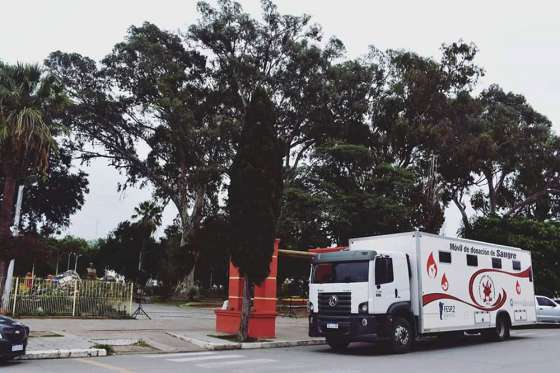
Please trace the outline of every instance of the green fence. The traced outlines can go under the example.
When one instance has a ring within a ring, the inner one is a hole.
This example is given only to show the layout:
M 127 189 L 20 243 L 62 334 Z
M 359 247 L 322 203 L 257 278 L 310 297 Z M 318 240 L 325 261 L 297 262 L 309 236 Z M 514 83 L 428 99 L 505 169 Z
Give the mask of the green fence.
M 134 289 L 133 283 L 119 283 L 94 280 L 82 280 L 74 279 L 64 282 L 58 282 L 48 279 L 15 278 L 12 290 L 9 310 L 12 316 L 60 316 L 86 318 L 123 318 L 130 317 L 132 310 L 132 297 Z

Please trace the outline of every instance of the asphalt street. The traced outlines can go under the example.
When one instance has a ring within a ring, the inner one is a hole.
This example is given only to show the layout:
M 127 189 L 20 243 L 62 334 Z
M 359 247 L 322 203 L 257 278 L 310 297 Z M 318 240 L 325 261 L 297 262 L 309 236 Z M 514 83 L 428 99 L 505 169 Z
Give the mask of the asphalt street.
M 15 372 L 65 373 L 76 372 L 206 372 L 226 372 L 230 373 L 269 372 L 311 373 L 330 372 L 350 373 L 367 372 L 474 372 L 478 373 L 489 372 L 551 372 L 558 371 L 560 364 L 560 329 L 556 328 L 519 330 L 513 331 L 511 340 L 502 343 L 488 342 L 477 336 L 471 336 L 456 340 L 439 339 L 420 343 L 416 346 L 415 351 L 404 355 L 391 355 L 369 344 L 353 344 L 346 353 L 334 353 L 326 346 L 317 346 L 260 350 L 214 351 L 168 354 L 140 355 L 123 355 L 100 358 L 26 361 L 17 361 L 0 366 L 0 371 Z

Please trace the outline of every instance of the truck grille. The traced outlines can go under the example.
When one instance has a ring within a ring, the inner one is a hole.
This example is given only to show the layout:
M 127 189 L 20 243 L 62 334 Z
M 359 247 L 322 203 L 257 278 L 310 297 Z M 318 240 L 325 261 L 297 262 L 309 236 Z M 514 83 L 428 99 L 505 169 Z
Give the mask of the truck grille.
M 318 309 L 320 315 L 333 316 L 343 316 L 351 314 L 351 293 L 347 292 L 334 292 L 332 293 L 318 293 Z M 333 302 L 333 296 L 337 301 Z M 335 303 L 333 307 L 331 303 Z

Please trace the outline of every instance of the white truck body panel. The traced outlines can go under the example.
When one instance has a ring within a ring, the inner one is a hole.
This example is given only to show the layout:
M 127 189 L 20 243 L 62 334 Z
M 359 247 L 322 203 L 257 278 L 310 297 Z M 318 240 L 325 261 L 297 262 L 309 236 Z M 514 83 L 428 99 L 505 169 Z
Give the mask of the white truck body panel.
M 413 314 L 417 317 L 420 334 L 449 331 L 481 329 L 494 327 L 498 312 L 507 310 L 513 326 L 536 323 L 536 311 L 530 252 L 516 248 L 463 239 L 449 238 L 418 232 L 396 234 L 350 239 L 349 250 L 374 250 L 380 255 L 390 255 L 395 252 L 406 254 L 409 258 L 411 270 L 409 297 Z M 372 289 L 369 293 L 370 308 L 379 313 L 383 312 L 376 304 L 383 307 L 392 302 L 381 301 Z M 367 292 L 363 284 L 328 284 L 328 287 L 345 286 L 345 291 L 352 291 L 359 299 L 357 292 Z M 311 284 L 310 291 L 310 301 L 316 301 L 316 292 L 324 289 L 326 285 L 322 285 L 316 288 Z M 407 284 L 402 284 L 403 279 L 394 282 L 391 287 L 400 293 Z M 467 265 L 467 255 L 476 257 L 476 264 Z M 501 261 L 501 269 L 493 265 L 493 261 Z M 356 305 L 352 304 L 353 313 Z

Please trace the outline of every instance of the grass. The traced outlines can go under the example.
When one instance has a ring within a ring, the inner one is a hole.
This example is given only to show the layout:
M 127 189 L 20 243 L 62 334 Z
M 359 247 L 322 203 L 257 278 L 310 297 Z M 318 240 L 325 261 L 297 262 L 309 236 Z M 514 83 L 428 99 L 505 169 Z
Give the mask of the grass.
M 134 342 L 133 346 L 144 347 L 146 347 L 150 348 L 151 346 L 146 342 L 142 339 L 140 339 L 135 343 Z
M 94 348 L 107 350 L 106 351 L 108 356 L 109 355 L 113 355 L 115 351 L 114 352 L 113 346 L 106 344 L 96 344 L 95 343 Z

